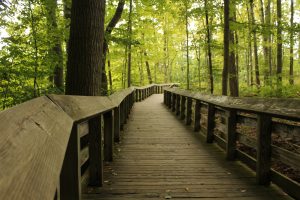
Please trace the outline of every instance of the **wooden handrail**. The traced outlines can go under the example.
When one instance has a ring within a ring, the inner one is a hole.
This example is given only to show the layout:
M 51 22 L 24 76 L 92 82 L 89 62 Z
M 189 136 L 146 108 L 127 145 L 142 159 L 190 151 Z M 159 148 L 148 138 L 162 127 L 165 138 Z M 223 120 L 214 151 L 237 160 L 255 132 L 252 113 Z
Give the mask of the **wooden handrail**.
M 280 148 L 271 144 L 271 135 L 275 125 L 281 123 L 282 119 L 294 122 L 288 126 L 295 126 L 300 135 L 299 128 L 300 116 L 300 99 L 252 98 L 237 98 L 222 96 L 205 95 L 198 93 L 176 88 L 166 88 L 164 91 L 164 102 L 171 110 L 189 125 L 194 121 L 194 130 L 203 132 L 207 143 L 211 143 L 215 140 L 226 152 L 226 156 L 227 160 L 234 160 L 238 158 L 256 170 L 257 184 L 268 185 L 272 181 L 283 189 L 287 193 L 296 199 L 300 199 L 300 193 L 299 195 L 300 184 L 279 173 L 271 168 L 271 158 L 279 160 L 292 166 L 299 170 L 300 165 L 296 164 L 295 160 L 300 161 L 300 155 Z M 246 120 L 254 121 L 256 125 L 256 139 L 254 140 L 243 134 L 238 133 L 237 128 L 237 124 L 242 124 L 247 115 L 252 116 Z M 237 148 L 237 142 L 256 148 L 256 159 L 248 155 Z M 223 138 L 215 134 L 217 113 L 221 117 L 224 124 L 221 131 L 224 136 Z M 204 114 L 200 109 L 206 107 L 207 110 L 205 128 L 199 123 Z M 194 119 L 192 119 L 192 112 L 194 112 Z
M 142 94 L 144 98 L 159 91 L 162 92 L 163 88 L 174 84 L 169 84 L 163 85 L 155 84 L 144 87 L 132 87 L 118 92 L 108 97 L 90 97 L 82 96 L 50 95 L 37 98 L 1 112 L 0 115 L 0 199 L 71 199 L 81 199 L 81 192 L 87 184 L 100 186 L 103 182 L 103 160 L 108 161 L 113 161 L 113 149 L 114 141 L 119 141 L 120 130 L 125 122 L 136 99 L 136 95 Z

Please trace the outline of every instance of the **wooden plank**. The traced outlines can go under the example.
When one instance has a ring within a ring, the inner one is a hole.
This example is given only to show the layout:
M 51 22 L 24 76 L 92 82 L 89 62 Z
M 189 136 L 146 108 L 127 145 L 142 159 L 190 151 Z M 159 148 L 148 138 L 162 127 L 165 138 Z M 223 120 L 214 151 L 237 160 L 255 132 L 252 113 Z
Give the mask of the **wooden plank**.
M 214 138 L 214 134 L 215 120 L 215 106 L 212 104 L 208 104 L 208 108 L 207 121 L 207 131 L 206 142 L 208 143 L 212 143 Z
M 201 102 L 198 100 L 195 101 L 194 116 L 194 131 L 199 131 L 200 129 L 201 111 L 200 113 L 201 109 Z
M 88 130 L 89 132 L 88 122 L 86 121 L 84 122 L 82 122 L 77 125 L 78 131 L 79 136 L 80 138 L 85 136 L 89 133 Z
M 186 125 L 191 125 L 192 121 L 192 98 L 187 98 L 187 104 L 186 119 Z
M 119 107 L 115 107 L 114 112 L 114 141 L 116 142 L 120 142 L 120 129 L 121 131 L 120 124 L 120 109 Z
M 101 115 L 89 120 L 89 158 L 90 156 L 89 165 L 89 178 L 90 176 L 89 185 L 92 186 L 102 186 L 103 184 L 103 131 L 101 125 Z
M 183 120 L 185 119 L 185 115 L 186 105 L 186 97 L 182 96 L 181 96 L 180 111 L 180 119 Z
M 229 110 L 225 112 L 226 124 L 226 131 L 225 135 L 227 136 L 226 156 L 227 160 L 233 160 L 235 159 L 236 147 L 236 111 L 234 110 Z
M 44 96 L 26 102 L 4 111 L 0 112 L 0 131 L 1 129 L 0 139 L 0 199 L 53 199 L 57 186 L 67 147 L 73 124 L 73 120 L 48 98 Z
M 271 157 L 271 142 L 272 120 L 271 116 L 263 114 L 259 114 L 257 117 L 258 121 L 257 126 L 257 160 L 256 175 L 258 184 L 265 185 L 269 185 L 270 183 L 270 177 Z
M 114 141 L 114 126 L 113 122 L 114 118 L 113 113 L 111 110 L 110 112 L 104 113 L 103 117 L 104 119 L 104 160 L 109 162 L 113 161 L 113 157 Z
M 100 114 L 100 113 L 113 109 L 115 106 L 113 102 L 107 97 L 82 96 L 77 96 L 57 95 L 49 95 L 49 98 L 63 109 L 73 120 L 77 122 L 81 121 L 85 121 L 88 119 Z

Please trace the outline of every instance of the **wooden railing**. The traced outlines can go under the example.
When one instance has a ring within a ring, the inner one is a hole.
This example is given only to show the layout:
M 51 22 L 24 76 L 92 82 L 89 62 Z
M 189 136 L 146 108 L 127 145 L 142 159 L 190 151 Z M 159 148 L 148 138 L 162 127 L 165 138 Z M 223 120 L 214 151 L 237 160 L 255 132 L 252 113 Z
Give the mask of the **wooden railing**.
M 211 143 L 214 141 L 220 145 L 226 152 L 226 156 L 227 160 L 232 160 L 239 159 L 256 171 L 257 183 L 264 185 L 269 185 L 271 181 L 276 184 L 292 197 L 300 200 L 300 184 L 294 181 L 275 170 L 271 168 L 271 160 L 278 160 L 292 167 L 296 170 L 300 170 L 300 154 L 292 152 L 272 144 L 272 133 L 292 130 L 295 138 L 299 143 L 300 133 L 300 99 L 275 99 L 253 98 L 235 98 L 223 96 L 217 96 L 203 95 L 176 88 L 164 89 L 164 103 L 184 121 L 187 126 L 193 124 L 194 131 L 200 131 L 205 137 L 206 143 Z M 242 133 L 245 125 L 252 130 L 255 130 L 254 138 Z M 242 150 L 244 146 L 256 150 L 251 156 L 246 152 Z
M 50 95 L 37 98 L 19 105 L 7 110 L 0 112 L 0 199 L 41 199 L 45 200 L 50 199 L 70 199 L 74 200 L 81 199 L 81 193 L 88 185 L 93 186 L 101 186 L 103 183 L 103 161 L 113 161 L 113 150 L 114 142 L 120 141 L 120 131 L 123 127 L 137 96 L 137 100 L 142 100 L 152 94 L 162 92 L 163 88 L 174 84 L 166 84 L 162 85 L 152 85 L 140 88 L 136 88 L 132 87 L 115 93 L 108 97 L 67 96 L 65 95 Z

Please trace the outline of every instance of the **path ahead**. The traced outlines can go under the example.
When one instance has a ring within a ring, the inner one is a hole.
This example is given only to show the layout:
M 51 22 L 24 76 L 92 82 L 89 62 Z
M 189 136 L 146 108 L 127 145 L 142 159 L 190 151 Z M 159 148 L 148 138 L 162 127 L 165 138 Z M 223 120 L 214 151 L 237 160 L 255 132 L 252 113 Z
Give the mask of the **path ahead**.
M 214 145 L 204 143 L 193 131 L 178 120 L 174 114 L 163 105 L 163 95 L 153 95 L 142 102 L 135 104 L 125 129 L 120 145 L 116 146 L 117 154 L 113 163 L 107 165 L 105 171 L 105 185 L 101 188 L 93 188 L 89 189 L 89 194 L 84 194 L 82 199 L 128 200 L 132 199 L 136 200 L 151 199 L 210 199 L 214 198 L 236 200 L 255 200 L 268 199 L 276 200 L 289 199 L 285 194 L 274 187 L 265 187 L 256 185 L 254 174 L 239 162 L 231 162 L 225 161 L 225 156 L 223 151 Z

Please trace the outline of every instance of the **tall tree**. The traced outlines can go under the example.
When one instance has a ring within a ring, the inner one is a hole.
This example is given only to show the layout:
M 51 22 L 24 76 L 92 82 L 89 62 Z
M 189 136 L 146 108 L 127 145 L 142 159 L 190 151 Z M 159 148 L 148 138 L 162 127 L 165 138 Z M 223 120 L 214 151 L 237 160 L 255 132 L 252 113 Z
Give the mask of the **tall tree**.
M 188 19 L 188 0 L 185 0 L 185 20 L 186 36 L 186 56 L 187 68 L 186 77 L 187 75 L 186 82 L 187 80 L 187 85 L 186 87 L 188 91 L 190 88 L 190 69 L 189 52 L 189 35 L 188 22 L 189 24 Z
M 96 96 L 101 94 L 101 57 L 98 55 L 102 55 L 103 51 L 104 33 L 105 5 L 105 0 L 73 0 L 72 5 L 70 34 L 66 81 L 66 94 L 71 95 L 75 95 Z
M 128 75 L 127 80 L 127 86 L 130 87 L 131 85 L 131 69 L 132 55 L 131 57 L 132 53 L 132 16 L 133 4 L 133 0 L 130 0 L 129 14 L 128 25 L 128 38 L 129 36 L 128 43 L 129 41 L 128 48 L 128 68 L 127 71 L 128 69 L 127 77 Z
M 209 76 L 210 88 L 210 92 L 212 95 L 214 90 L 213 75 L 212 56 L 211 49 L 211 33 L 209 19 L 209 11 L 208 2 L 209 1 L 205 0 L 205 13 L 206 31 L 207 46 L 208 56 L 208 64 Z
M 222 75 L 222 95 L 227 95 L 228 91 L 228 70 L 230 62 L 229 58 L 230 56 L 229 44 L 230 38 L 230 26 L 229 22 L 230 14 L 230 0 L 224 0 L 224 63 Z
M 106 72 L 106 66 L 105 68 L 107 53 L 108 55 L 108 46 L 111 35 L 113 30 L 119 21 L 122 15 L 125 3 L 125 0 L 119 0 L 118 5 L 114 14 L 112 18 L 107 26 L 105 30 L 105 36 L 103 46 L 103 50 L 101 67 L 102 69 L 101 86 L 102 86 L 101 90 L 101 94 L 103 95 L 107 95 L 108 88 L 108 84 Z M 109 79 L 110 83 L 113 80 Z
M 254 49 L 254 58 L 255 70 L 256 86 L 258 87 L 260 86 L 259 69 L 258 51 L 257 38 L 257 33 L 256 35 L 257 30 L 257 26 L 255 21 L 254 10 L 253 0 L 250 0 L 250 9 L 251 19 L 253 35 Z
M 277 77 L 277 86 L 279 90 L 281 90 L 282 78 L 282 63 L 283 65 L 282 56 L 282 17 L 281 4 L 281 0 L 277 0 L 277 73 L 276 71 Z
M 64 85 L 63 66 L 63 56 L 62 43 L 62 39 L 58 31 L 58 27 L 56 14 L 57 6 L 57 1 L 55 0 L 53 1 L 43 0 L 43 4 L 45 5 L 47 13 L 47 21 L 48 35 L 52 37 L 52 41 L 54 41 L 54 44 L 50 44 L 50 46 L 49 53 L 52 58 L 54 65 L 54 72 L 52 78 L 53 76 L 53 82 L 55 86 L 56 87 L 62 89 Z
M 293 78 L 294 74 L 294 0 L 291 0 L 291 10 L 290 25 L 291 29 L 290 27 L 290 70 L 289 75 L 290 73 L 289 82 L 292 86 L 294 83 L 294 76 Z

